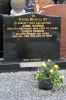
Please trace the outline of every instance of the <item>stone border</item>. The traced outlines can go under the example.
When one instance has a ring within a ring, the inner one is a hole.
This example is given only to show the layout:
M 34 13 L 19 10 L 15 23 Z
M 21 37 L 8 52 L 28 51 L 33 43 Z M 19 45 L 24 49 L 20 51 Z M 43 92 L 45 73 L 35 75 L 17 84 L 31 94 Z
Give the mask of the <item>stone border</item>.
M 42 63 L 43 65 L 44 61 L 40 62 L 9 62 L 1 61 L 0 64 L 0 70 L 1 68 L 4 69 L 9 68 L 13 69 L 11 68 L 18 69 L 26 69 L 24 70 L 28 69 L 28 70 L 32 69 L 36 69 L 40 67 Z M 55 62 L 55 63 L 59 65 L 60 69 L 66 69 L 65 65 L 66 67 L 66 60 L 58 60 L 53 62 Z

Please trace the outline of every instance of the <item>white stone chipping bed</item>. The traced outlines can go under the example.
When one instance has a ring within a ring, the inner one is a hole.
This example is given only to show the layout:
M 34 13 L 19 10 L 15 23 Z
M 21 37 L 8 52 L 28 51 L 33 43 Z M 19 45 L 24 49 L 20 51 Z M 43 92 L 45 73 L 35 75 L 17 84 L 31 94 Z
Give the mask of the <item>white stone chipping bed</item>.
M 64 86 L 61 88 L 54 90 L 46 90 L 48 91 L 38 89 L 38 85 L 36 81 L 34 81 L 34 73 L 36 72 L 32 71 L 18 71 L 20 72 L 15 72 L 5 73 L 7 72 L 3 73 L 0 73 L 0 100 L 66 100 L 66 77 L 65 77 L 64 82 Z M 61 71 L 64 75 L 65 76 L 66 76 L 66 70 L 61 70 Z

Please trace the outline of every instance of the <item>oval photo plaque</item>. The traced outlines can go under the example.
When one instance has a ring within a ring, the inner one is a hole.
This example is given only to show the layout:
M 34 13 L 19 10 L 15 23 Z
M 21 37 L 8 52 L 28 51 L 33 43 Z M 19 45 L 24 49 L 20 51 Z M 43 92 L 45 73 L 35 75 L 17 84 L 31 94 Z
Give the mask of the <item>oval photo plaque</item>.
M 12 9 L 17 12 L 18 12 L 22 11 L 25 7 L 26 1 L 24 0 L 11 0 L 11 3 L 10 1 Z

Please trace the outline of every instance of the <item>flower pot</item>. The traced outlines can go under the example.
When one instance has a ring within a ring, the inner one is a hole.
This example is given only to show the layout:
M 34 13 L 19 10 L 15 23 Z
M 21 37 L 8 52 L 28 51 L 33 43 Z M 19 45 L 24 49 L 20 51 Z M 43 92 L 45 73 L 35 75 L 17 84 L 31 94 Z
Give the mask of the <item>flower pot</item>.
M 46 79 L 42 80 L 39 81 L 38 84 L 39 89 L 47 90 L 51 90 L 53 88 L 53 84 L 51 82 L 47 77 Z

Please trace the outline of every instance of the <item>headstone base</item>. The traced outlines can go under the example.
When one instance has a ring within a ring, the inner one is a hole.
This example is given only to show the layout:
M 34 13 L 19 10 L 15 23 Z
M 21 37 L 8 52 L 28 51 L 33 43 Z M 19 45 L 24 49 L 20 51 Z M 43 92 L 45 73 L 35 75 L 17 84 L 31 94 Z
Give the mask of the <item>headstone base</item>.
M 43 62 L 9 62 L 1 61 L 0 64 L 0 72 L 6 71 L 10 72 L 15 71 L 25 71 L 23 70 L 27 71 L 28 70 L 29 71 L 30 70 L 34 71 L 32 70 L 36 71 L 34 70 L 39 70 L 42 63 L 45 63 Z M 66 60 L 58 60 L 54 61 L 54 62 L 59 65 L 59 69 L 61 70 L 62 69 L 66 69 Z

